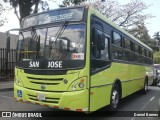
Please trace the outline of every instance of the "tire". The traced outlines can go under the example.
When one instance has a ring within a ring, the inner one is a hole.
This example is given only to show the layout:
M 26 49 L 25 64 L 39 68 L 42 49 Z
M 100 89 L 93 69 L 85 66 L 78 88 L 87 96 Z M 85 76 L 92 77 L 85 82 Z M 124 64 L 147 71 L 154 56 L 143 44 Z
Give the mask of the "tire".
M 114 85 L 112 89 L 110 102 L 109 109 L 111 111 L 117 111 L 117 109 L 119 105 L 120 99 L 120 91 L 118 85 Z
M 142 93 L 145 94 L 147 93 L 148 89 L 148 85 L 147 78 L 144 83 L 144 88 L 142 89 Z

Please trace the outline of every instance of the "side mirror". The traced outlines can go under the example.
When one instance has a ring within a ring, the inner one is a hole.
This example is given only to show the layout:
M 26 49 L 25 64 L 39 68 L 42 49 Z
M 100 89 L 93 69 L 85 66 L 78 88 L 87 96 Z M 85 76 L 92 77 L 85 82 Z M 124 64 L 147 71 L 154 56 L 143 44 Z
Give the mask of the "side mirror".
M 103 34 L 98 34 L 98 39 L 97 46 L 98 50 L 104 50 L 105 48 L 105 35 Z
M 104 50 L 105 48 L 105 35 L 101 33 L 103 32 L 98 32 L 94 27 L 92 30 L 92 42 L 95 44 L 97 44 L 97 49 L 100 50 Z
M 96 43 L 97 39 L 97 32 L 95 28 L 92 28 L 92 42 L 95 43 Z

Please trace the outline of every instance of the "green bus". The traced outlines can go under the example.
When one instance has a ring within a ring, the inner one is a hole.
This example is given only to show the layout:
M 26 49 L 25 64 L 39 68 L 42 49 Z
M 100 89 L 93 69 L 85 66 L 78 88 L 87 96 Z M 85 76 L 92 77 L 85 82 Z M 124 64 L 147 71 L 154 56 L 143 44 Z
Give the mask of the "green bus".
M 148 85 L 151 85 L 153 81 L 153 52 L 151 48 L 144 44 L 109 20 L 103 15 L 90 6 L 78 6 L 74 7 L 62 8 L 31 15 L 22 20 L 17 47 L 17 60 L 15 70 L 14 96 L 17 101 L 29 103 L 67 110 L 83 112 L 90 112 L 95 111 L 105 106 L 109 105 L 111 110 L 116 110 L 119 104 L 120 99 L 125 97 L 137 91 L 141 90 L 145 93 L 147 91 Z

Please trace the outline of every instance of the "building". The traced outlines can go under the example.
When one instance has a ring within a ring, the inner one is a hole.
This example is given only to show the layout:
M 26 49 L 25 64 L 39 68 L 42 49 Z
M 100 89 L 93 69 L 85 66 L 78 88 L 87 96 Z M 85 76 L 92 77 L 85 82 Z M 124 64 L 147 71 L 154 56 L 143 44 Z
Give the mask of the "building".
M 9 50 L 8 55 L 6 49 L 6 44 L 7 40 L 6 37 L 7 37 L 5 33 L 0 32 L 0 81 L 3 78 L 11 78 L 13 77 L 13 73 L 16 60 L 16 48 L 18 39 L 18 35 L 10 34 L 10 52 Z
M 10 34 L 10 39 L 11 37 L 10 44 L 10 48 L 12 49 L 16 49 L 16 47 L 18 39 L 18 35 Z M 6 48 L 6 34 L 2 32 L 0 32 L 0 48 Z

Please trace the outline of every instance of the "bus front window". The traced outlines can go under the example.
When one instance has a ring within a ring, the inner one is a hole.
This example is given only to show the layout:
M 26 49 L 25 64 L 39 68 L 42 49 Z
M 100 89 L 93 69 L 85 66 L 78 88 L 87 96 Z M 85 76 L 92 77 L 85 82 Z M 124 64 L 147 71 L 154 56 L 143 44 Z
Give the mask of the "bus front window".
M 82 24 L 78 24 L 80 25 L 69 25 L 61 31 L 61 35 L 56 40 L 56 33 L 54 33 L 55 29 L 54 27 L 52 28 L 48 28 L 48 32 L 47 36 L 46 47 L 45 53 L 46 55 L 46 59 L 51 60 L 69 60 L 82 59 L 84 58 L 85 46 L 85 34 L 84 29 L 85 31 L 85 26 Z M 83 55 L 78 58 L 77 58 L 79 54 L 80 55 Z M 73 56 L 76 55 L 77 55 L 77 56 Z
M 17 55 L 18 61 L 30 61 L 32 60 L 41 61 L 45 60 L 50 61 L 74 61 L 72 62 L 79 61 L 84 61 L 85 51 L 85 24 L 68 24 L 62 29 L 61 30 L 61 26 L 55 26 L 46 28 L 42 28 L 40 29 L 36 28 L 24 31 L 19 35 L 19 39 L 17 47 Z
M 32 60 L 37 59 L 43 58 L 44 54 L 43 55 L 44 47 L 45 40 L 46 30 L 48 29 L 38 29 L 36 30 L 35 30 L 31 32 L 32 31 L 27 31 L 21 32 L 20 36 L 19 34 L 19 39 L 17 47 L 17 60 L 20 61 Z

